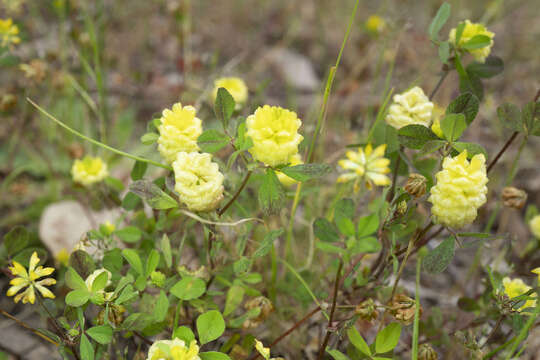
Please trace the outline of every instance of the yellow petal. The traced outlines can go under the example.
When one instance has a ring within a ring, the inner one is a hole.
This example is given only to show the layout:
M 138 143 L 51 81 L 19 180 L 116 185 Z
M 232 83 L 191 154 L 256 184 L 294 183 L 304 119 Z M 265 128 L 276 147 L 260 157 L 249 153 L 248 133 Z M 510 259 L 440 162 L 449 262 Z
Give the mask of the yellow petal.
M 12 286 L 8 289 L 7 294 L 8 297 L 11 296 L 15 295 L 17 292 L 29 284 L 22 284 L 20 285 Z
M 35 286 L 44 298 L 49 298 L 54 299 L 55 297 L 55 296 L 50 290 L 45 287 L 38 284 L 35 285 Z
M 27 279 L 28 275 L 28 274 L 26 270 L 22 265 L 15 261 L 12 261 L 13 266 L 12 266 L 9 268 L 12 274 L 16 276 L 26 277 Z
M 29 263 L 29 267 L 28 269 L 29 273 L 32 273 L 39 262 L 40 260 L 38 256 L 36 251 L 34 251 L 31 256 Z

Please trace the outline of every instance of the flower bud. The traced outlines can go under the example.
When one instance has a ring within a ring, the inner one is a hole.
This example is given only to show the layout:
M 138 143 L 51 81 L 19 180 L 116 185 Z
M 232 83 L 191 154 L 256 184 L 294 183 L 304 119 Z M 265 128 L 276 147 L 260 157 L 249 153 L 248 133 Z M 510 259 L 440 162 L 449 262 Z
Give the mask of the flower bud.
M 164 274 L 162 272 L 158 271 L 153 271 L 150 276 L 152 284 L 160 288 L 164 286 L 166 278 Z
M 426 188 L 427 180 L 423 175 L 415 173 L 411 173 L 404 187 L 408 193 L 416 198 L 423 196 L 426 192 Z
M 502 192 L 502 197 L 504 205 L 511 208 L 520 209 L 524 206 L 527 200 L 527 193 L 524 191 L 514 187 L 505 187 Z
M 418 360 L 437 360 L 438 358 L 437 352 L 428 344 L 423 344 L 419 346 L 418 353 Z
M 364 320 L 369 321 L 376 319 L 378 316 L 378 312 L 375 306 L 375 305 L 374 301 L 370 298 L 368 298 L 368 299 L 357 305 L 355 309 L 355 314 L 359 316 L 360 318 Z
M 124 314 L 126 310 L 122 305 L 115 305 L 112 301 L 108 306 L 108 315 L 109 321 L 115 325 L 119 325 L 123 322 L 124 318 Z M 99 326 L 105 323 L 105 317 L 106 309 L 102 309 L 99 313 L 96 321 Z
M 400 216 L 406 213 L 407 209 L 407 202 L 404 200 L 397 204 L 396 213 Z
M 415 311 L 416 307 L 415 300 L 403 294 L 397 294 L 393 299 L 389 306 L 389 310 L 392 316 L 398 321 L 406 325 L 411 324 L 414 318 Z M 422 312 L 422 308 L 420 308 L 420 316 Z

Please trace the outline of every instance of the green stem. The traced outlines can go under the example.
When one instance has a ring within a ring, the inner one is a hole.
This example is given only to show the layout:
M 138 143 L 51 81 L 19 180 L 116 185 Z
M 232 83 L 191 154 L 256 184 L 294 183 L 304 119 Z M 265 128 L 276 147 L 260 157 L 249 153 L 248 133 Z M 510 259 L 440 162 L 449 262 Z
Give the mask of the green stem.
M 420 281 L 421 267 L 422 259 L 419 255 L 417 260 L 416 275 L 416 279 L 415 302 L 415 312 L 413 328 L 412 351 L 412 355 L 411 360 L 418 360 L 418 347 L 419 329 L 420 307 Z
M 349 22 L 336 61 L 335 65 L 331 67 L 327 79 L 324 92 L 323 99 L 314 134 L 307 153 L 306 162 L 307 163 L 313 162 L 314 151 L 320 130 L 326 117 L 328 100 L 331 93 L 333 82 L 340 63 L 342 55 L 349 37 L 354 21 L 360 0 L 356 0 L 353 10 L 349 19 Z M 303 182 L 298 183 L 292 207 L 287 234 L 286 248 L 286 252 L 290 251 L 292 242 L 292 235 L 295 215 L 299 202 Z
M 137 161 L 144 162 L 166 169 L 173 172 L 173 168 L 167 165 L 148 159 L 133 155 L 123 151 L 119 150 L 100 142 L 85 135 L 73 129 L 61 121 L 56 118 L 38 105 L 27 97 L 27 101 L 31 103 L 34 107 L 47 117 L 52 120 L 57 124 L 70 132 L 75 135 L 93 144 L 115 153 L 119 155 L 127 157 Z
M 520 333 L 518 335 L 515 339 L 505 360 L 510 360 L 517 348 L 521 343 L 521 342 L 527 338 L 530 329 L 533 325 L 540 312 L 540 303 L 538 303 L 532 315 L 528 319 L 525 325 L 521 329 Z

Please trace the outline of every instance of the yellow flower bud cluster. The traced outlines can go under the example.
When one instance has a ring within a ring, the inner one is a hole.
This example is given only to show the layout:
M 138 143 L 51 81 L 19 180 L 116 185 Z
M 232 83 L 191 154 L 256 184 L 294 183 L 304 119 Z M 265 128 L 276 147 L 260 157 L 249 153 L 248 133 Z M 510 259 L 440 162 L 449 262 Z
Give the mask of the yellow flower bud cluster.
M 294 155 L 298 154 L 298 146 L 304 137 L 297 132 L 302 123 L 295 112 L 280 107 L 265 105 L 256 109 L 255 113 L 249 116 L 246 121 L 247 135 L 253 140 L 253 146 L 248 150 L 254 159 L 260 161 L 269 166 L 276 166 L 289 163 Z
M 74 181 L 81 184 L 85 186 L 89 186 L 93 184 L 101 181 L 108 176 L 108 171 L 106 163 L 102 159 L 98 157 L 85 156 L 82 160 L 78 159 L 74 162 L 71 170 L 72 176 Z
M 20 37 L 18 36 L 19 32 L 19 28 L 13 22 L 11 18 L 5 19 L 0 19 L 0 47 L 4 47 L 9 46 L 20 43 Z
M 482 48 L 467 50 L 478 62 L 484 63 L 486 58 L 489 56 L 492 47 L 494 43 L 493 38 L 496 35 L 492 32 L 488 31 L 486 27 L 482 24 L 478 23 L 473 23 L 469 20 L 465 20 L 465 26 L 462 33 L 458 43 L 456 45 L 456 35 L 457 29 L 455 28 L 451 29 L 449 36 L 449 42 L 458 47 L 459 47 L 466 43 L 474 37 L 478 35 L 483 35 L 489 37 L 491 40 L 489 45 Z
M 176 338 L 172 340 L 160 340 L 153 343 L 149 350 L 147 360 L 200 360 L 199 353 L 199 346 L 197 345 L 195 340 L 192 340 L 188 347 L 183 340 Z
M 176 155 L 180 152 L 191 152 L 199 150 L 197 142 L 198 137 L 202 134 L 202 121 L 196 117 L 196 109 L 192 106 L 184 106 L 180 103 L 175 103 L 172 108 L 163 110 L 161 119 L 161 123 L 158 128 L 160 135 L 158 139 L 158 149 L 162 156 L 169 164 L 176 160 Z
M 429 101 L 429 99 L 420 87 L 416 86 L 401 94 L 398 94 L 393 97 L 393 103 L 390 107 L 387 115 L 385 119 L 387 123 L 397 129 L 409 125 L 416 124 L 423 125 L 427 127 L 431 124 L 432 118 L 433 103 Z
M 178 193 L 181 201 L 186 204 L 189 209 L 195 211 L 209 211 L 215 209 L 223 197 L 223 182 L 224 176 L 219 170 L 218 164 L 211 161 L 211 155 L 207 153 L 189 152 L 191 153 L 180 152 L 172 164 L 175 175 L 175 189 Z
M 212 100 L 215 102 L 217 94 L 219 88 L 225 88 L 230 94 L 233 98 L 235 102 L 235 107 L 238 111 L 246 102 L 248 97 L 248 88 L 245 83 L 241 78 L 235 77 L 223 77 L 215 80 L 214 84 L 214 88 L 212 92 Z
M 504 293 L 508 296 L 509 300 L 524 294 L 531 290 L 532 288 L 524 283 L 523 280 L 518 278 L 512 279 L 506 276 L 503 280 Z M 527 308 L 532 308 L 536 307 L 536 300 L 530 299 L 525 301 L 525 303 L 517 310 L 521 312 L 521 311 Z M 536 292 L 530 295 L 536 298 Z
M 488 179 L 486 173 L 485 159 L 482 154 L 478 154 L 473 157 L 470 162 L 467 159 L 467 153 L 465 149 L 462 153 L 455 157 L 446 157 L 443 161 L 442 170 L 436 174 L 437 184 L 431 188 L 431 195 L 428 199 L 433 205 L 431 210 L 435 221 L 446 226 L 456 228 L 460 228 L 473 222 L 477 215 L 477 209 L 486 202 L 487 186 Z

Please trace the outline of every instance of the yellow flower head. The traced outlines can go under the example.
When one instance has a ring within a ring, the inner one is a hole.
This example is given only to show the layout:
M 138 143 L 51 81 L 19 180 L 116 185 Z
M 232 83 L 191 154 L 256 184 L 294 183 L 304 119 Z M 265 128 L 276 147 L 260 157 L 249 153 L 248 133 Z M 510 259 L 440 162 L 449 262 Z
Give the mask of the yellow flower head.
M 385 119 L 387 123 L 397 129 L 407 125 L 417 124 L 426 126 L 427 128 L 431 124 L 432 118 L 433 103 L 429 101 L 429 99 L 420 87 L 417 86 L 401 94 L 398 94 L 393 97 L 393 103 L 390 107 Z
M 74 181 L 83 185 L 88 186 L 101 181 L 108 176 L 108 171 L 106 163 L 102 159 L 98 157 L 85 156 L 82 160 L 78 159 L 74 162 L 71 170 L 72 176 Z
M 180 200 L 191 210 L 196 211 L 209 211 L 215 209 L 223 198 L 223 193 L 224 189 L 222 184 L 224 177 L 220 171 L 218 164 L 211 161 L 211 155 L 207 153 L 201 153 L 193 152 L 189 153 L 183 152 L 179 152 L 175 161 L 172 164 L 175 176 L 175 190 L 178 192 Z
M 180 152 L 191 152 L 200 150 L 197 143 L 198 138 L 202 133 L 202 121 L 196 117 L 196 109 L 191 106 L 183 106 L 180 102 L 173 105 L 172 110 L 166 109 L 162 112 L 161 123 L 158 129 L 160 134 L 158 141 L 158 149 L 164 159 L 169 163 L 171 163 L 176 160 L 176 155 Z
M 57 252 L 55 256 L 56 261 L 60 264 L 67 266 L 69 262 L 70 253 L 68 252 L 66 248 L 63 248 Z
M 444 138 L 442 130 L 440 125 L 440 121 L 443 117 L 445 113 L 445 109 L 441 107 L 436 104 L 434 104 L 432 115 L 433 122 L 431 126 L 431 130 L 440 138 Z
M 171 340 L 161 340 L 153 343 L 149 350 L 147 360 L 201 360 L 199 356 L 199 347 L 194 339 L 187 348 L 185 341 L 176 338 Z
M 533 269 L 531 272 L 538 275 L 538 284 L 540 284 L 540 267 L 536 267 L 538 268 Z
M 20 41 L 19 35 L 18 37 L 19 31 L 18 26 L 14 24 L 11 18 L 7 19 L 0 19 L 0 32 L 1 44 L 0 42 L 1 47 L 5 47 L 14 44 L 18 44 Z
M 484 25 L 477 23 L 472 23 L 468 20 L 465 20 L 465 26 L 458 44 L 456 44 L 456 28 L 451 29 L 449 36 L 449 42 L 453 44 L 458 47 L 462 46 L 464 44 L 474 37 L 478 35 L 483 35 L 489 37 L 491 40 L 489 45 L 485 47 L 477 49 L 467 50 L 474 57 L 476 61 L 484 63 L 486 58 L 489 56 L 491 49 L 494 43 L 493 38 L 496 35 L 492 32 L 488 31 Z
M 286 175 L 282 172 L 280 171 L 276 171 L 276 174 L 280 182 L 285 186 L 289 187 L 297 183 L 298 181 Z M 300 154 L 297 153 L 290 158 L 290 166 L 293 166 L 303 164 Z
M 364 180 L 368 189 L 372 189 L 373 183 L 378 186 L 385 186 L 390 184 L 391 180 L 386 174 L 390 172 L 389 164 L 390 160 L 384 157 L 386 144 L 380 145 L 374 149 L 370 143 L 364 148 L 359 148 L 357 152 L 351 151 L 347 151 L 346 155 L 347 159 L 338 160 L 338 165 L 343 169 L 348 171 L 338 177 L 338 182 L 347 182 L 355 179 L 355 191 L 359 190 L 359 181 Z
M 378 34 L 382 32 L 386 29 L 386 21 L 381 17 L 377 15 L 370 15 L 365 23 L 366 30 L 367 29 L 370 33 L 377 34 Z
M 255 347 L 258 352 L 262 355 L 264 359 L 269 360 L 270 356 L 270 348 L 264 347 L 264 346 L 262 342 L 256 339 L 255 340 Z
M 533 288 L 525 284 L 522 280 L 518 278 L 514 279 L 507 277 L 503 278 L 504 293 L 511 299 L 517 297 L 526 293 Z M 529 299 L 531 300 L 526 300 L 524 304 L 517 311 L 522 311 L 523 309 L 536 307 L 536 300 Z M 536 293 L 533 293 L 529 296 L 536 297 Z
M 298 146 L 304 137 L 297 132 L 302 123 L 295 112 L 280 107 L 265 105 L 256 109 L 255 113 L 249 116 L 246 121 L 247 130 L 246 134 L 253 140 L 253 146 L 248 150 L 256 160 L 260 161 L 269 166 L 274 166 L 286 164 L 289 162 L 292 156 L 298 153 Z
M 215 103 L 217 93 L 219 88 L 224 88 L 230 93 L 234 100 L 236 104 L 236 109 L 241 109 L 242 105 L 246 103 L 248 96 L 248 89 L 245 83 L 241 78 L 235 77 L 223 77 L 215 80 L 214 84 L 214 88 L 212 92 L 212 98 Z
M 16 304 L 22 299 L 23 304 L 28 302 L 34 304 L 36 296 L 35 293 L 36 288 L 44 298 L 55 298 L 55 295 L 48 289 L 45 286 L 55 285 L 56 280 L 52 278 L 47 278 L 37 281 L 36 280 L 42 277 L 47 276 L 53 273 L 55 269 L 51 267 L 46 267 L 40 266 L 36 267 L 40 260 L 36 252 L 33 252 L 29 261 L 28 272 L 25 267 L 15 261 L 12 262 L 14 266 L 8 267 L 12 274 L 16 277 L 10 281 L 10 285 L 12 285 L 7 292 L 7 296 L 12 296 L 16 294 L 25 287 L 27 289 L 15 296 L 14 300 Z
M 529 222 L 529 226 L 531 231 L 536 238 L 540 239 L 540 215 L 535 215 Z
M 431 195 L 428 200 L 433 204 L 432 211 L 435 221 L 449 227 L 460 228 L 473 222 L 477 215 L 477 209 L 486 202 L 487 186 L 488 179 L 486 173 L 485 158 L 483 154 L 478 154 L 473 157 L 470 162 L 467 159 L 467 153 L 465 149 L 462 153 L 455 157 L 446 157 L 443 162 L 442 169 L 436 174 L 437 184 L 431 188 Z

